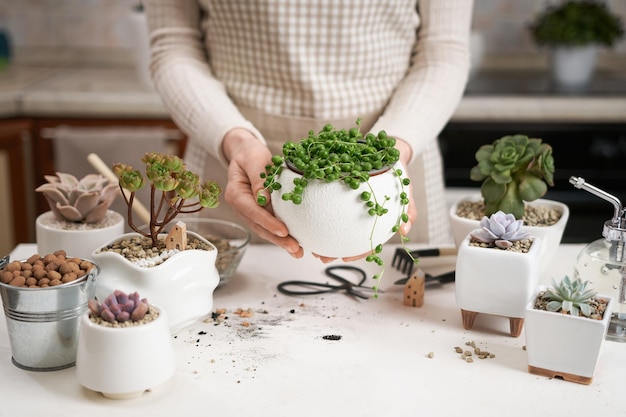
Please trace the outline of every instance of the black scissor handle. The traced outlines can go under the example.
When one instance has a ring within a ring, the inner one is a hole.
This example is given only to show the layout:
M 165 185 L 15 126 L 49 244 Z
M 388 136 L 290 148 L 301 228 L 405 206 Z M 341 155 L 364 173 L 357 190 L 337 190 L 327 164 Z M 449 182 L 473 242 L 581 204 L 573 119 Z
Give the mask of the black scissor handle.
M 337 265 L 333 266 L 330 266 L 325 269 L 325 274 L 330 277 L 346 285 L 356 287 L 360 287 L 365 281 L 367 277 L 365 272 L 360 268 L 354 266 L 348 265 Z M 346 278 L 334 272 L 335 271 L 343 271 L 341 270 L 356 272 L 360 277 L 359 282 L 355 283 L 352 282 Z
M 317 283 L 309 281 L 293 280 L 291 281 L 286 281 L 278 284 L 277 289 L 282 293 L 288 295 L 312 295 L 336 292 L 347 288 L 343 285 L 334 285 L 323 283 Z M 290 287 L 296 287 L 299 289 L 287 289 Z M 311 288 L 308 290 L 305 288 Z

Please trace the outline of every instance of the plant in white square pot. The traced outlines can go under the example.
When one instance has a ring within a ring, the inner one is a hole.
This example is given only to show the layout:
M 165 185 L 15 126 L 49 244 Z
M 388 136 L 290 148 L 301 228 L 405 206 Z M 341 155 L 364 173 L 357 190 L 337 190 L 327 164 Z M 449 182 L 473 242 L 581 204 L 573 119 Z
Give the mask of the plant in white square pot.
M 100 303 L 93 299 L 88 300 L 89 310 L 82 316 L 76 356 L 76 375 L 80 384 L 91 390 L 99 392 L 109 399 L 127 399 L 139 397 L 147 390 L 164 383 L 173 376 L 175 369 L 175 356 L 166 314 L 163 309 L 149 303 L 136 292 L 127 294 L 117 289 Z
M 136 232 L 118 236 L 93 252 L 92 257 L 100 264 L 102 271 L 96 287 L 96 298 L 102 299 L 117 289 L 128 292 L 138 291 L 167 311 L 172 332 L 176 332 L 211 312 L 213 304 L 213 292 L 220 281 L 216 266 L 217 250 L 213 244 L 198 234 L 191 231 L 187 232 L 185 224 L 180 222 L 167 234 L 161 232 L 180 214 L 194 213 L 206 208 L 217 207 L 222 189 L 212 180 L 201 183 L 197 175 L 187 170 L 182 159 L 174 155 L 164 155 L 156 153 L 147 153 L 142 160 L 146 164 L 145 176 L 138 170 L 124 164 L 115 164 L 113 171 L 119 178 L 119 186 L 129 191 L 129 196 L 123 195 L 128 207 L 128 225 Z M 134 224 L 132 207 L 136 191 L 142 188 L 147 181 L 151 184 L 150 221 L 146 229 Z
M 481 228 L 469 233 L 459 247 L 457 257 L 455 277 L 456 304 L 461 310 L 464 329 L 471 330 L 479 313 L 507 317 L 509 321 L 511 337 L 519 337 L 524 323 L 524 310 L 539 281 L 539 266 L 542 241 L 538 238 L 532 237 L 525 231 L 521 229 L 522 221 L 516 220 L 514 216 L 500 211 L 494 214 L 489 218 L 485 217 L 480 222 Z
M 572 280 L 567 276 L 558 284 L 553 281 L 553 288 L 542 286 L 538 288 L 536 295 L 528 303 L 525 314 L 526 320 L 526 349 L 528 357 L 528 371 L 533 374 L 584 384 L 590 384 L 594 376 L 602 346 L 607 332 L 614 301 L 610 296 L 598 295 L 588 287 L 590 281 Z
M 79 179 L 69 173 L 57 173 L 56 177 L 49 175 L 44 177 L 48 182 L 34 189 L 42 193 L 49 204 L 50 210 L 39 215 L 36 220 L 36 240 L 38 252 L 42 254 L 53 253 L 58 250 L 63 250 L 71 257 L 90 259 L 94 249 L 114 238 L 124 233 L 124 219 L 122 215 L 109 208 L 119 193 L 117 184 L 111 183 L 103 175 L 91 174 Z
M 455 243 L 457 248 L 471 231 L 480 227 L 479 223 L 483 216 L 490 216 L 499 211 L 513 215 L 524 222 L 522 228 L 533 236 L 542 239 L 541 270 L 546 271 L 561 241 L 569 216 L 569 208 L 561 202 L 541 198 L 553 184 L 554 162 L 551 146 L 536 138 L 529 138 L 524 135 L 509 135 L 496 140 L 491 144 L 482 145 L 475 154 L 477 164 L 470 172 L 470 179 L 481 182 L 480 195 L 462 198 L 451 206 L 449 214 Z

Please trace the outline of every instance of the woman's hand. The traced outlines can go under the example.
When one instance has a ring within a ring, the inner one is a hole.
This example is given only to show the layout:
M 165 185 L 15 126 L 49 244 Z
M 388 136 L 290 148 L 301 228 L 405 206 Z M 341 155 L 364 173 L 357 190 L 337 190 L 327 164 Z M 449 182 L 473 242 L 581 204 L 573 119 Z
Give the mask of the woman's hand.
M 268 148 L 248 131 L 244 129 L 233 129 L 226 134 L 222 143 L 222 147 L 225 157 L 229 161 L 228 178 L 224 195 L 226 201 L 233 209 L 236 214 L 260 237 L 284 249 L 295 258 L 303 257 L 303 250 L 295 239 L 289 235 L 287 227 L 274 216 L 269 205 L 270 199 L 269 193 L 265 191 L 268 202 L 268 207 L 260 207 L 257 202 L 257 192 L 263 189 L 263 180 L 260 175 L 271 160 L 271 154 Z

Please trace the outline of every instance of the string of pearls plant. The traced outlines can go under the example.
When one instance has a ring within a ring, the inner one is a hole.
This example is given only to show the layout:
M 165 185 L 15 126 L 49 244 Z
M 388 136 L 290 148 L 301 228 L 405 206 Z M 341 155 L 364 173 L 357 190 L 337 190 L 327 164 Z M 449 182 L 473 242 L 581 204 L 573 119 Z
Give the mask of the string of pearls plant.
M 394 176 L 399 180 L 401 212 L 392 229 L 393 233 L 399 232 L 401 223 L 408 221 L 407 207 L 409 203 L 409 197 L 405 187 L 409 186 L 410 181 L 399 168 L 393 168 L 400 157 L 400 151 L 395 147 L 396 139 L 387 136 L 386 131 L 381 131 L 376 135 L 372 133 L 363 134 L 360 130 L 361 118 L 356 120 L 356 127 L 348 129 L 336 129 L 330 124 L 325 125 L 320 132 L 309 131 L 308 136 L 298 141 L 288 141 L 283 144 L 282 155 L 275 155 L 260 176 L 264 179 L 264 189 L 257 193 L 257 203 L 264 207 L 268 202 L 264 190 L 271 192 L 280 190 L 287 185 L 279 183 L 280 174 L 286 167 L 300 175 L 293 180 L 293 188 L 287 192 L 283 190 L 282 199 L 297 205 L 302 203 L 306 189 L 311 181 L 343 182 L 348 190 L 357 190 L 365 183 L 370 191 L 362 191 L 360 197 L 368 214 L 376 217 L 370 236 L 370 247 L 371 253 L 366 256 L 366 261 L 375 263 L 381 267 L 381 271 L 372 278 L 379 281 L 384 272 L 384 262 L 380 255 L 384 244 L 374 242 L 372 238 L 379 217 L 384 215 L 389 211 L 386 206 L 391 198 L 387 195 L 377 196 L 369 182 L 370 177 L 392 169 Z M 403 248 L 410 254 L 404 245 L 408 240 L 407 236 L 400 235 Z M 372 287 L 378 297 L 378 285 Z

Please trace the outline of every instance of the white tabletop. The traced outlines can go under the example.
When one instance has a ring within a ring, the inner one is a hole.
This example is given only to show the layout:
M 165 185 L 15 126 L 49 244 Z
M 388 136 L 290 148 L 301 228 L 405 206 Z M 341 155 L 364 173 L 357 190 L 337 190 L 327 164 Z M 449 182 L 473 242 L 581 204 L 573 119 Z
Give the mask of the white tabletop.
M 428 284 L 423 308 L 405 307 L 402 303 L 403 287 L 392 283 L 403 275 L 390 266 L 394 247 L 384 249 L 387 267 L 382 286 L 385 292 L 379 299 L 357 300 L 343 294 L 292 297 L 283 295 L 276 290 L 277 283 L 289 279 L 324 280 L 322 263 L 310 256 L 297 261 L 271 245 L 253 245 L 248 250 L 236 275 L 230 283 L 216 291 L 214 306 L 226 309 L 228 318 L 220 324 L 200 322 L 178 333 L 174 340 L 177 357 L 177 370 L 172 380 L 134 400 L 114 401 L 82 388 L 75 380 L 75 368 L 52 372 L 27 372 L 12 365 L 5 320 L 0 320 L 0 416 L 126 416 L 135 415 L 290 416 L 474 416 L 531 416 L 564 415 L 626 416 L 622 384 L 626 373 L 626 344 L 606 341 L 592 385 L 583 385 L 532 375 L 527 372 L 524 335 L 514 339 L 508 335 L 508 319 L 479 315 L 474 329 L 468 332 L 462 328 L 460 310 L 455 306 L 454 284 Z M 541 279 L 546 282 L 570 272 L 582 245 L 561 245 L 549 273 Z M 453 348 L 473 341 L 479 347 L 495 354 L 495 358 L 464 362 Z M 454 268 L 454 257 L 422 258 L 421 268 L 435 272 Z M 26 258 L 34 252 L 33 245 L 20 245 L 12 252 L 12 259 Z M 243 318 L 234 313 L 237 308 L 253 310 L 253 317 Z M 363 261 L 355 264 L 371 272 L 374 267 Z M 340 340 L 326 340 L 327 335 L 341 336 Z

